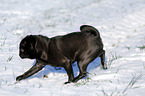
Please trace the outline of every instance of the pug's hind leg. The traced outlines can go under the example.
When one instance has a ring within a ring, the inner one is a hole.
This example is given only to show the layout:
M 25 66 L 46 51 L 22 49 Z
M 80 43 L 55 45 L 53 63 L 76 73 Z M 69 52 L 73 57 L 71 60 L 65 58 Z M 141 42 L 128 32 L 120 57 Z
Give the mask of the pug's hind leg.
M 79 70 L 80 72 L 78 76 L 73 79 L 73 82 L 76 82 L 81 79 L 85 77 L 86 75 L 87 77 L 87 68 L 88 64 L 92 61 L 90 60 L 80 60 L 79 62 L 78 60 L 78 64 Z
M 35 65 L 33 66 L 26 72 L 22 75 L 18 76 L 16 79 L 16 81 L 21 81 L 19 80 L 25 79 L 31 76 L 39 71 L 44 67 L 45 67 L 46 64 L 40 61 L 37 61 Z
M 103 69 L 107 69 L 107 64 L 105 62 L 105 51 L 104 49 L 101 55 L 100 54 L 101 62 Z

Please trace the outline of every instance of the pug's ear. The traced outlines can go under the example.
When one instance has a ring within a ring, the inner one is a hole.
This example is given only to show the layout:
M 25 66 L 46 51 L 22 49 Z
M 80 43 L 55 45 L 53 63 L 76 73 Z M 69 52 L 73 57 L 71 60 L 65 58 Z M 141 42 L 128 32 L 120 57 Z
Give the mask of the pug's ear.
M 31 43 L 35 44 L 36 42 L 36 36 L 34 35 L 29 35 L 29 38 L 31 39 L 29 39 Z
M 49 46 L 50 39 L 44 36 L 38 36 L 36 40 L 35 47 L 35 48 L 37 55 L 37 59 L 39 59 L 43 61 L 47 61 L 48 60 L 48 56 Z

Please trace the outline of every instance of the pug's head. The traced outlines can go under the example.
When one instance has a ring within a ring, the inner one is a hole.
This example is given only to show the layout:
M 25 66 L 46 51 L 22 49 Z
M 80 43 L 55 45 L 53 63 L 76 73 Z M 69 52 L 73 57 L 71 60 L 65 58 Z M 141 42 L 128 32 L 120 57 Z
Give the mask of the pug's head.
M 35 59 L 37 55 L 36 53 L 37 53 L 35 48 L 36 40 L 35 36 L 31 35 L 29 35 L 22 39 L 21 43 L 20 41 L 19 50 L 19 55 L 22 59 L 25 58 Z

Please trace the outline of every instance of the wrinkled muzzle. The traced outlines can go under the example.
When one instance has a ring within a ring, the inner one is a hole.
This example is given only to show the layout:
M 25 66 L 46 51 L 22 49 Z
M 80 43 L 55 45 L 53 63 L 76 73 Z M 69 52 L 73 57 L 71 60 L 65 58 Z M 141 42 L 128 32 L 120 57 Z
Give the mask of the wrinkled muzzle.
M 19 54 L 19 55 L 22 59 L 30 57 L 28 56 L 30 55 L 26 54 L 26 51 L 25 53 L 23 49 L 20 49 Z

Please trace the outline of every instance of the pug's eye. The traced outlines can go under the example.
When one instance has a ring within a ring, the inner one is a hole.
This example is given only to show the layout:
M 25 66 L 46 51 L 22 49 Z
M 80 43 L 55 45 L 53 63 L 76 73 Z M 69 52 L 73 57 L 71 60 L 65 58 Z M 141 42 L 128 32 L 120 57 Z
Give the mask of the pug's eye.
M 21 44 L 21 47 L 25 47 L 25 44 Z

